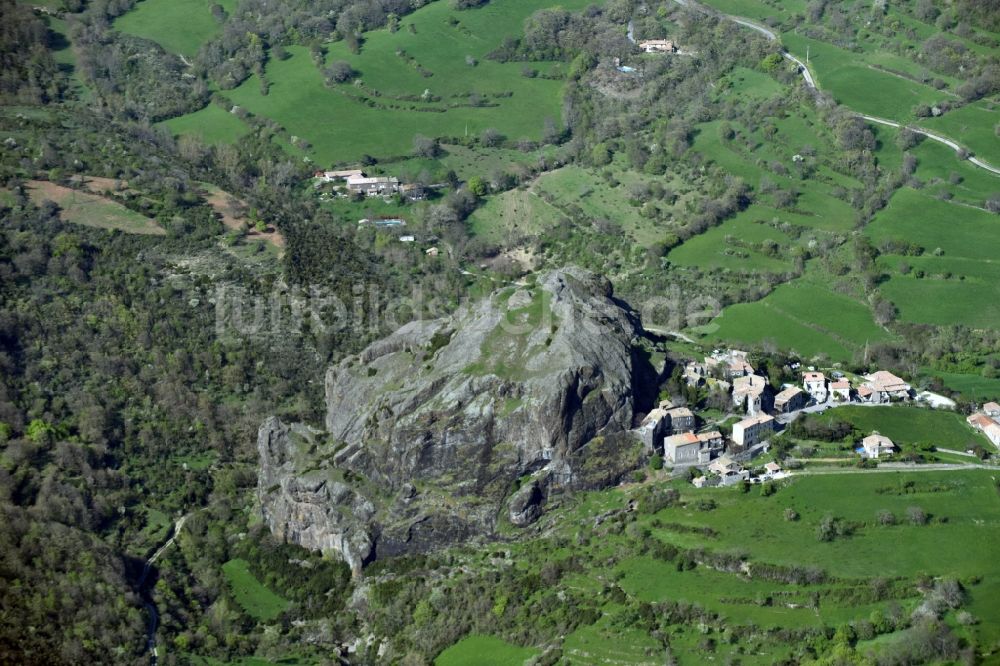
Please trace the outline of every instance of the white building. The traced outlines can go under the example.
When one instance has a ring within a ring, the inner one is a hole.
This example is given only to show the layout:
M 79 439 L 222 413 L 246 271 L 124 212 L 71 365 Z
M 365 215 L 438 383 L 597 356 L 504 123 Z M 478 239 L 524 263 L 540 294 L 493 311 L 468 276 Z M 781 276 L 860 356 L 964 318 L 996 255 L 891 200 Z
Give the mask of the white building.
M 774 431 L 774 417 L 765 414 L 745 419 L 733 425 L 732 440 L 737 444 L 743 447 L 750 447 L 755 445 L 766 439 Z
M 810 394 L 817 403 L 825 403 L 828 397 L 827 380 L 824 374 L 820 372 L 807 372 L 803 374 L 803 387 L 806 392 Z
M 837 402 L 851 402 L 851 387 L 850 382 L 846 379 L 840 379 L 829 384 L 829 389 L 832 399 Z
M 895 451 L 895 446 L 891 439 L 881 435 L 874 431 L 872 434 L 862 440 L 863 456 L 870 459 L 877 459 L 882 455 L 890 455 Z

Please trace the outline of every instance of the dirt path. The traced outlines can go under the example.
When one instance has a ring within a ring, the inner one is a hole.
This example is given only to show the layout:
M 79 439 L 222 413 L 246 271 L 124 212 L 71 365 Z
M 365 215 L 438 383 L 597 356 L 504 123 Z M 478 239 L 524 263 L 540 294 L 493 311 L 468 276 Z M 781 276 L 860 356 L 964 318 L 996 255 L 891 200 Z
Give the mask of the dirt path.
M 202 183 L 205 193 L 206 201 L 220 217 L 222 222 L 228 229 L 241 230 L 247 218 L 241 214 L 239 210 L 230 205 L 230 199 L 234 199 L 238 207 L 248 210 L 247 204 L 215 186 L 207 183 Z M 279 248 L 285 247 L 285 238 L 272 225 L 268 225 L 266 231 L 261 232 L 251 227 L 246 237 L 253 240 L 263 240 Z

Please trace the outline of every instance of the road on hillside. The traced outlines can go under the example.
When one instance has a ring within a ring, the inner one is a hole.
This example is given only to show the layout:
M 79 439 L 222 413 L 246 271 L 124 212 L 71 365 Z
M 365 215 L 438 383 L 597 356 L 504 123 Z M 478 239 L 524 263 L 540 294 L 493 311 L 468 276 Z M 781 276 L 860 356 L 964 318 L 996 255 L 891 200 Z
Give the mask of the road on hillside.
M 950 147 L 961 156 L 965 155 L 969 162 L 995 175 L 1000 176 L 1000 168 L 995 167 L 977 157 L 970 155 L 968 150 L 956 142 L 942 135 L 915 127 L 907 127 L 912 131 Z M 766 27 L 745 18 L 717 12 L 710 8 L 706 8 L 690 0 L 674 0 L 677 4 L 720 16 L 738 24 L 753 30 L 761 34 L 771 41 L 777 41 L 777 34 Z M 806 64 L 782 47 L 782 55 L 790 61 L 795 63 L 807 87 L 815 91 L 819 90 L 814 78 Z M 900 123 L 886 119 L 858 113 L 858 117 L 876 123 L 897 128 L 903 127 Z
M 143 603 L 149 615 L 149 621 L 147 627 L 147 648 L 149 653 L 151 666 L 156 666 L 158 658 L 158 652 L 156 644 L 156 633 L 159 619 L 158 612 L 152 601 L 152 596 L 147 594 L 145 587 L 151 568 L 154 563 L 175 540 L 190 514 L 186 514 L 176 521 L 167 540 L 146 561 L 137 586 L 143 598 Z
M 916 127 L 905 126 L 911 131 L 941 143 L 951 148 L 957 152 L 965 150 L 961 145 L 941 135 Z M 859 116 L 871 122 L 897 128 L 904 127 L 900 123 L 883 118 L 862 114 Z M 974 164 L 995 174 L 1000 176 L 1000 168 L 994 167 L 974 156 L 969 156 L 967 159 Z
M 883 463 L 873 469 L 851 468 L 832 468 L 808 470 L 795 470 L 790 472 L 792 476 L 815 475 L 853 474 L 861 474 L 907 472 L 954 471 L 985 470 L 1000 471 L 1000 466 L 980 464 L 935 464 L 891 463 Z

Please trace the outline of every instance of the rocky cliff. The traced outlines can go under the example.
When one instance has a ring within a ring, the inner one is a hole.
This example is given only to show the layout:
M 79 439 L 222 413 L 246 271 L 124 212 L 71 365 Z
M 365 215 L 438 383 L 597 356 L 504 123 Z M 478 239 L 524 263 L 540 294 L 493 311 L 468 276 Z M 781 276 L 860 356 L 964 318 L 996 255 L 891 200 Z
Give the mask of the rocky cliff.
M 259 433 L 261 467 L 258 490 L 263 516 L 276 536 L 311 548 L 340 553 L 356 569 L 375 556 L 422 550 L 495 531 L 498 519 L 522 526 L 536 519 L 549 492 L 611 483 L 638 463 L 639 451 L 632 438 L 625 435 L 638 411 L 646 411 L 655 381 L 652 368 L 636 345 L 643 332 L 633 311 L 613 297 L 608 281 L 576 268 L 543 274 L 532 284 L 505 288 L 445 319 L 413 322 L 328 370 L 325 383 L 327 408 L 326 433 L 269 419 Z

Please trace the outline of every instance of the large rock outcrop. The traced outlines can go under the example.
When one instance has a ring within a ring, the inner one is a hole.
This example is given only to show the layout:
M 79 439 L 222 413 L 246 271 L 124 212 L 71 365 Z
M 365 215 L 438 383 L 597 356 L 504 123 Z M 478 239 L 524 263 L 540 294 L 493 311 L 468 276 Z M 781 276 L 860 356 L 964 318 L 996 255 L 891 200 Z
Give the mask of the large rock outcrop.
M 638 446 L 624 432 L 632 427 L 634 414 L 649 407 L 638 396 L 648 395 L 656 377 L 635 344 L 642 331 L 634 312 L 613 297 L 608 281 L 576 268 L 541 275 L 535 284 L 506 288 L 441 320 L 415 321 L 328 370 L 326 378 L 326 434 L 269 420 L 261 428 L 259 497 L 265 520 L 277 536 L 310 548 L 340 552 L 356 569 L 374 556 L 424 550 L 477 535 L 489 535 L 503 516 L 522 526 L 537 518 L 545 495 L 553 490 L 589 487 L 614 481 L 638 463 Z M 532 488 L 510 496 L 520 480 L 528 474 Z

